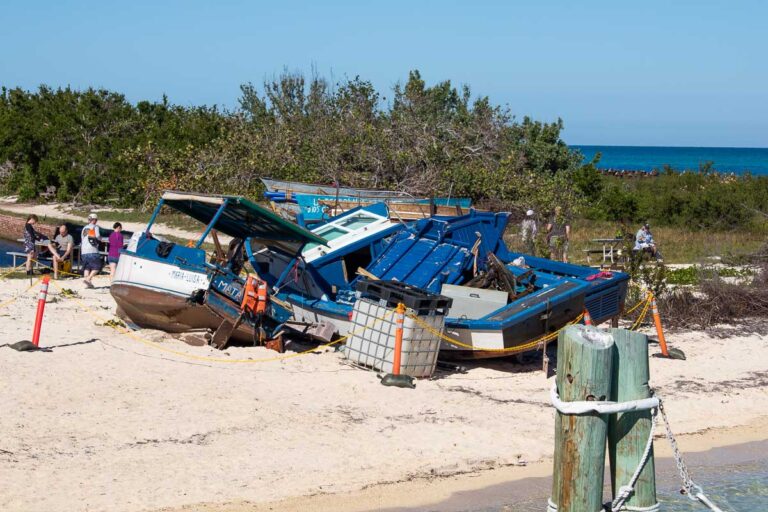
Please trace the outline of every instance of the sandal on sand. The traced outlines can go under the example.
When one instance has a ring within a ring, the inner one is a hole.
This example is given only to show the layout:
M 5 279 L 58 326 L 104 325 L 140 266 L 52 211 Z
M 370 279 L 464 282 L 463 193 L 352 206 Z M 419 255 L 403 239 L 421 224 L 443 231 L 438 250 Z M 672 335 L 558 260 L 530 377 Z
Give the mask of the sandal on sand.
M 85 281 L 85 286 L 88 288 L 93 289 L 94 287 L 94 286 L 91 282 L 87 281 Z

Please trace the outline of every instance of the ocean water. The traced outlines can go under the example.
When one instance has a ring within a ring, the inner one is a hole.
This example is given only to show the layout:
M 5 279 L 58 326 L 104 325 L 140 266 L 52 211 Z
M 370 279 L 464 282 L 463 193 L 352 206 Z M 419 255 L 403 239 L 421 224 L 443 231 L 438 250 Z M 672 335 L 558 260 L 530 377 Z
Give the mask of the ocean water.
M 707 497 L 725 512 L 739 512 L 768 511 L 768 459 L 745 463 L 735 464 L 724 464 L 715 466 L 703 466 L 693 465 L 689 467 L 694 479 L 703 489 Z M 678 475 L 671 471 L 657 472 L 657 498 L 661 506 L 660 512 L 704 512 L 710 510 L 697 501 L 693 501 L 679 492 L 680 488 Z M 542 496 L 537 499 L 533 499 L 498 507 L 487 508 L 472 512 L 539 512 L 546 509 L 546 496 Z M 607 500 L 611 494 L 608 487 L 605 496 Z
M 733 172 L 739 174 L 749 172 L 755 175 L 768 175 L 768 148 L 665 147 L 641 146 L 611 146 L 573 145 L 571 148 L 580 150 L 584 154 L 586 162 L 591 160 L 598 151 L 602 154 L 598 167 L 626 170 L 641 170 L 650 171 L 654 169 L 660 169 L 667 163 L 677 170 L 698 170 L 700 165 L 708 161 L 714 162 L 714 169 L 721 172 Z
M 725 512 L 745 512 L 768 511 L 768 441 L 755 441 L 742 444 L 716 448 L 703 452 L 692 452 L 683 454 L 691 476 L 695 482 L 701 486 L 706 496 Z M 476 490 L 458 491 L 444 501 L 425 507 L 387 509 L 387 512 L 438 512 L 540 512 L 546 510 L 547 500 L 551 492 L 551 476 L 530 478 L 496 484 Z M 657 495 L 661 512 L 705 512 L 710 509 L 680 493 L 680 477 L 674 461 L 667 457 L 656 458 Z M 607 470 L 602 500 L 607 501 L 611 498 L 610 481 Z M 656 442 L 666 443 L 662 438 Z
M 728 450 L 715 451 L 702 459 L 691 463 L 690 457 L 686 457 L 691 475 L 695 482 L 700 485 L 708 498 L 725 512 L 743 512 L 768 511 L 768 457 L 761 451 L 765 449 L 766 443 L 744 445 L 744 449 L 753 449 L 758 450 L 750 456 L 746 455 L 737 456 L 738 463 L 728 463 Z M 657 498 L 661 506 L 660 512 L 705 512 L 710 510 L 700 503 L 680 494 L 680 480 L 676 468 L 669 459 L 657 460 Z M 472 512 L 539 512 L 546 509 L 546 501 L 549 494 L 550 479 L 542 479 L 544 485 L 537 486 L 539 496 L 503 505 L 473 509 Z M 604 498 L 606 502 L 610 497 L 609 483 L 604 490 Z

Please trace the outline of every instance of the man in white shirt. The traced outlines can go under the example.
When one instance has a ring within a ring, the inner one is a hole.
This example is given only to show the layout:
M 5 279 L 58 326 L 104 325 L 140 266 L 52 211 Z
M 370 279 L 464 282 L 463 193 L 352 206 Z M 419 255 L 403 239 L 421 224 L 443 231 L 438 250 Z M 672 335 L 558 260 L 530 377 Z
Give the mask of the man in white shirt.
M 534 215 L 534 211 L 529 209 L 526 213 L 526 218 L 522 221 L 521 232 L 521 238 L 525 248 L 526 253 L 531 255 L 535 254 L 535 241 L 538 231 L 538 226 Z
M 96 214 L 92 213 L 88 217 L 88 223 L 83 229 L 81 233 L 81 256 L 85 286 L 89 288 L 94 288 L 92 280 L 101 270 L 103 266 L 102 256 L 99 252 L 99 248 L 101 241 L 100 231 L 97 225 L 98 219 Z
M 60 266 L 64 266 L 67 261 L 71 259 L 74 248 L 74 242 L 73 237 L 68 232 L 67 225 L 63 224 L 59 227 L 59 234 L 54 238 L 53 245 L 51 248 L 54 273 L 54 279 L 58 279 L 59 269 Z M 71 269 L 65 268 L 65 272 L 69 272 Z

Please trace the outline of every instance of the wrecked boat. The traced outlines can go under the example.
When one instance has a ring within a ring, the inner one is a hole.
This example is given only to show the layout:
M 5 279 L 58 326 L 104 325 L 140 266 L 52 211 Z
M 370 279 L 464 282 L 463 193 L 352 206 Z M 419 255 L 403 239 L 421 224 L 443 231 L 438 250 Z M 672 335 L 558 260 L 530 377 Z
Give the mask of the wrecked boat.
M 122 251 L 110 292 L 117 303 L 119 316 L 139 326 L 159 329 L 169 332 L 184 332 L 199 329 L 214 330 L 213 343 L 221 348 L 232 338 L 242 342 L 262 344 L 280 334 L 280 329 L 291 316 L 290 307 L 268 296 L 266 284 L 257 276 L 241 277 L 245 240 L 256 241 L 276 254 L 296 254 L 308 243 L 325 245 L 325 239 L 281 218 L 276 214 L 242 197 L 236 196 L 196 194 L 169 191 L 163 194 L 146 228 L 132 237 L 127 248 Z M 198 239 L 187 246 L 161 239 L 152 234 L 152 227 L 163 207 L 171 208 L 201 222 L 205 228 Z M 202 246 L 210 234 L 216 247 L 210 259 Z M 227 251 L 223 249 L 219 233 L 231 238 Z
M 276 210 L 284 213 L 286 217 L 303 226 L 320 223 L 357 207 L 383 202 L 389 207 L 390 217 L 392 221 L 409 221 L 438 215 L 445 216 L 464 215 L 471 207 L 471 198 L 430 198 L 416 197 L 404 192 L 318 185 L 261 178 L 266 189 L 264 196 Z
M 395 280 L 452 298 L 453 305 L 445 323 L 445 334 L 452 342 L 443 341 L 440 357 L 496 357 L 530 350 L 532 340 L 554 331 L 576 318 L 588 307 L 596 322 L 617 316 L 623 307 L 628 276 L 619 273 L 597 280 L 588 280 L 594 269 L 511 253 L 502 238 L 509 219 L 508 213 L 472 212 L 454 217 L 435 217 L 393 226 L 388 230 L 368 232 L 361 228 L 344 231 L 345 242 L 326 248 L 317 257 L 286 260 L 264 251 L 249 254 L 252 263 L 285 301 L 291 304 L 295 319 L 307 322 L 332 322 L 343 336 L 350 328 L 349 316 L 357 296 L 358 283 L 363 279 Z M 313 232 L 325 236 L 338 232 L 339 225 L 353 218 L 375 214 L 383 218 L 386 205 L 379 204 L 351 210 L 315 228 Z M 504 290 L 478 288 L 478 277 L 488 276 L 492 272 L 505 283 Z

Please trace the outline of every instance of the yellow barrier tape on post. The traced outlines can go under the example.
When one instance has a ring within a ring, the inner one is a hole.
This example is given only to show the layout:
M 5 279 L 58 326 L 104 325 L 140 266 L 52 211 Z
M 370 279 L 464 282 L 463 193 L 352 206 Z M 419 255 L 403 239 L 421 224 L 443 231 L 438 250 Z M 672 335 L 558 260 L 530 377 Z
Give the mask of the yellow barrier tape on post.
M 460 347 L 482 352 L 519 352 L 534 348 L 545 342 L 550 341 L 558 336 L 559 332 L 569 325 L 574 325 L 582 320 L 584 315 L 583 313 L 561 328 L 552 332 L 535 339 L 525 344 L 507 348 L 485 348 L 467 344 L 450 337 L 435 329 L 430 325 L 414 315 L 409 315 L 419 325 L 448 343 Z
M 629 315 L 632 313 L 641 306 L 645 304 L 647 302 L 647 298 L 646 300 L 640 300 L 634 305 L 629 309 L 624 312 L 625 315 Z
M 26 262 L 23 263 L 15 267 L 11 267 L 8 271 L 0 275 L 0 279 L 4 279 L 17 271 L 22 267 L 26 266 Z
M 650 298 L 644 302 L 644 306 L 641 312 L 638 317 L 629 329 L 630 330 L 634 330 L 639 327 L 644 320 L 646 316 L 651 305 L 651 301 Z
M 42 278 L 39 278 L 27 288 L 23 291 L 17 295 L 1 303 L 0 304 L 0 309 L 15 302 L 38 284 L 39 284 Z

